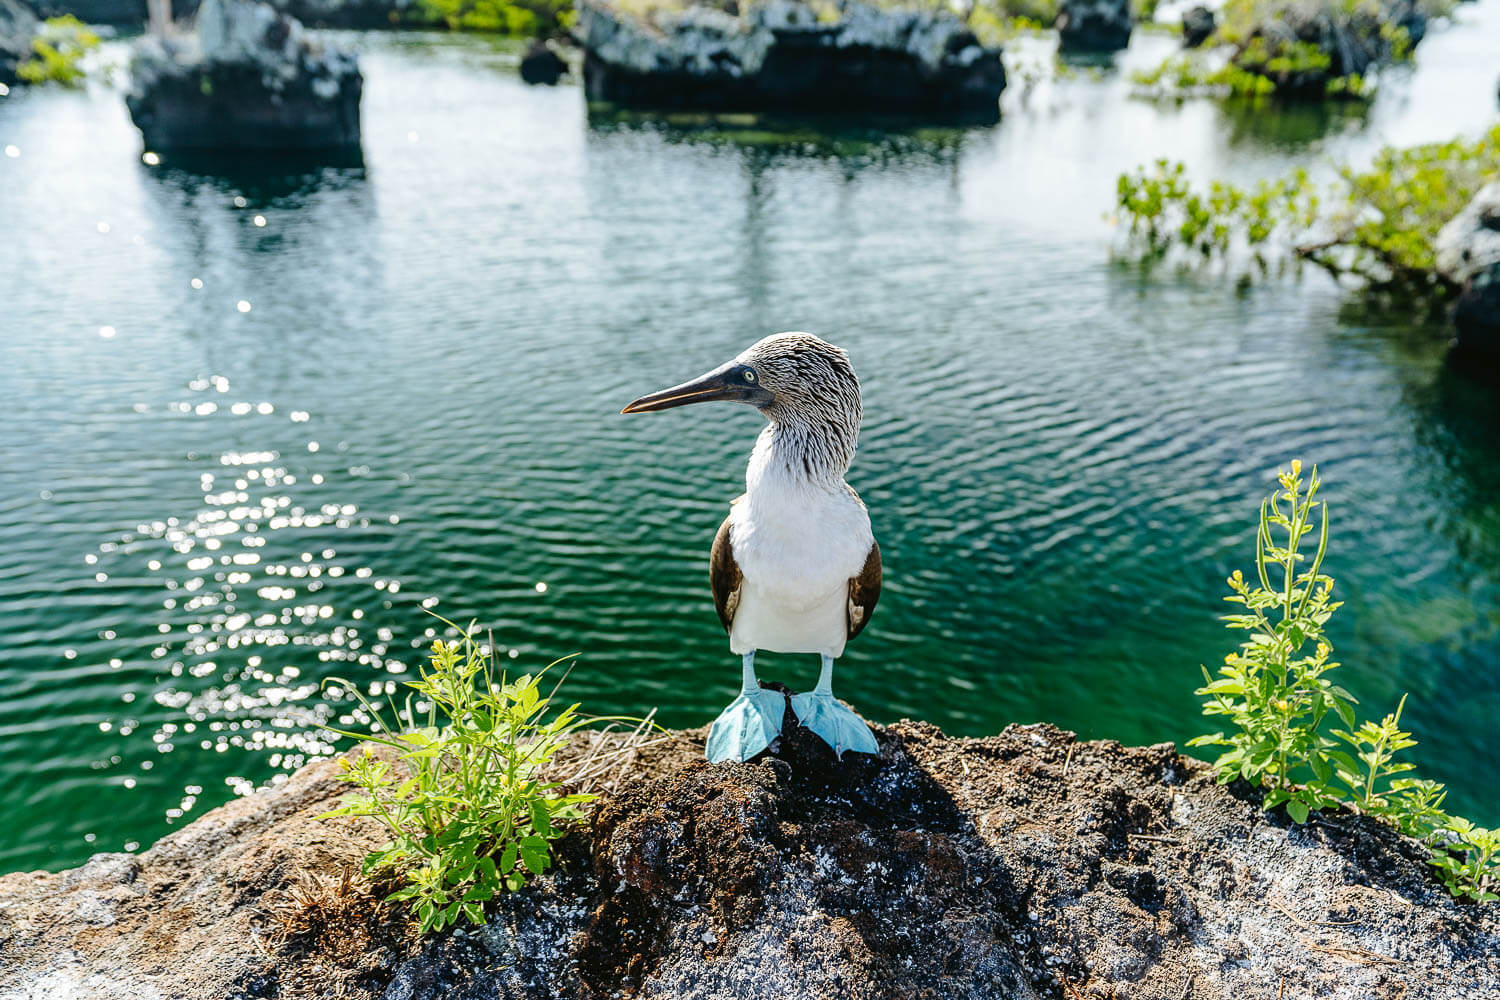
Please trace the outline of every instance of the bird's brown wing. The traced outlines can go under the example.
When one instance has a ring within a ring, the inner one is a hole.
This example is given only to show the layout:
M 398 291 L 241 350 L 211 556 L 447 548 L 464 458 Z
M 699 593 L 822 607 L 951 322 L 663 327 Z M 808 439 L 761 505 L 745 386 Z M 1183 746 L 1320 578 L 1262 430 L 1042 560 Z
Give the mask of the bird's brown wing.
M 882 569 L 880 549 L 877 542 L 872 541 L 870 552 L 859 575 L 850 579 L 848 603 L 848 638 L 855 638 L 866 626 L 878 601 L 881 589 Z
M 710 566 L 710 582 L 718 615 L 726 632 L 730 631 L 738 605 L 743 577 L 733 555 L 731 540 L 730 518 L 726 517 L 716 535 L 711 549 Z

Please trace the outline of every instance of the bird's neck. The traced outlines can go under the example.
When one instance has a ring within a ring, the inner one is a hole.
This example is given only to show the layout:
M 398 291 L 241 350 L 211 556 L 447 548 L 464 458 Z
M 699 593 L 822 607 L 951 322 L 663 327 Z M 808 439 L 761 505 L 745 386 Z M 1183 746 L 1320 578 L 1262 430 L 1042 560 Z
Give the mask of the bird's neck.
M 823 426 L 803 420 L 779 420 L 773 418 L 759 436 L 749 462 L 746 475 L 747 492 L 752 496 L 767 490 L 807 489 L 844 490 L 844 478 L 854 454 L 857 428 L 831 425 Z

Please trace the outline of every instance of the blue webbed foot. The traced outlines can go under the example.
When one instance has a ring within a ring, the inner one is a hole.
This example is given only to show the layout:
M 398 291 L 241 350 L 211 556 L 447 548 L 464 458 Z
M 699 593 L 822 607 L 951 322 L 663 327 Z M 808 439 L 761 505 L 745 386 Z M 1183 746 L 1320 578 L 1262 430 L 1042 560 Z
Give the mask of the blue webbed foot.
M 855 751 L 875 755 L 879 750 L 874 735 L 866 723 L 836 699 L 830 691 L 816 691 L 794 695 L 791 700 L 792 708 L 800 723 L 824 740 L 840 758 L 845 751 Z
M 765 750 L 780 736 L 786 703 L 785 695 L 777 691 L 757 687 L 753 690 L 745 690 L 722 712 L 712 725 L 707 742 L 707 759 L 712 763 L 731 761 L 746 761 Z

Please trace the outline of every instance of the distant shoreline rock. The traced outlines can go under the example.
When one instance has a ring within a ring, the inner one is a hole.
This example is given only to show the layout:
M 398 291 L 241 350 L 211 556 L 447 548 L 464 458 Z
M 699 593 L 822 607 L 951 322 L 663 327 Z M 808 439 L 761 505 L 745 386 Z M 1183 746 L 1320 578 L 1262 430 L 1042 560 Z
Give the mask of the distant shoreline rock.
M 343 996 L 356 1000 L 599 1000 L 620 995 L 695 1000 L 824 997 L 852 1000 L 1100 997 L 1210 1000 L 1365 999 L 1461 1000 L 1500 995 L 1500 907 L 1455 904 L 1433 876 L 1420 846 L 1370 818 L 1335 812 L 1298 826 L 1261 808 L 1258 790 L 1217 784 L 1208 765 L 1179 756 L 1170 744 L 1139 748 L 1079 740 L 1048 725 L 1014 726 L 989 739 L 951 739 L 923 722 L 877 727 L 880 756 L 847 755 L 842 762 L 792 720 L 777 748 L 750 763 L 712 766 L 702 761 L 704 729 L 682 732 L 640 748 L 584 827 L 555 845 L 555 869 L 526 889 L 487 905 L 487 923 L 415 940 L 397 908 L 378 905 L 369 889 L 340 878 L 385 837 L 373 820 L 315 820 L 347 791 L 332 760 L 308 765 L 283 786 L 215 808 L 138 855 L 101 854 L 74 871 L 0 876 L 0 997 L 86 996 L 93 1000 L 214 1000 Z M 618 734 L 569 751 L 620 751 Z
M 578 0 L 575 36 L 585 50 L 584 79 L 587 98 L 637 109 L 874 113 L 999 119 L 998 100 L 1006 81 L 999 49 L 987 48 L 952 14 L 927 10 L 882 9 L 856 1 L 845 5 L 836 21 L 821 21 L 813 8 L 796 0 L 763 0 L 735 13 L 702 4 L 663 8 L 643 19 L 606 0 Z
M 17 69 L 32 53 L 32 41 L 39 28 L 39 21 L 29 9 L 17 0 L 0 0 L 0 83 L 9 86 L 17 83 Z
M 131 62 L 131 88 L 125 100 L 149 150 L 346 150 L 359 148 L 362 80 L 354 53 L 309 39 L 301 23 L 256 0 L 203 0 L 193 35 L 163 39 L 149 36 L 137 43 Z
M 1122 50 L 1128 47 L 1134 24 L 1130 0 L 1062 0 L 1055 23 L 1059 36 L 1059 47 L 1063 50 L 1106 53 Z
M 1500 371 L 1500 181 L 1493 181 L 1479 190 L 1467 206 L 1441 229 L 1434 244 L 1438 274 L 1460 290 L 1454 310 L 1458 353 L 1481 362 L 1492 371 Z

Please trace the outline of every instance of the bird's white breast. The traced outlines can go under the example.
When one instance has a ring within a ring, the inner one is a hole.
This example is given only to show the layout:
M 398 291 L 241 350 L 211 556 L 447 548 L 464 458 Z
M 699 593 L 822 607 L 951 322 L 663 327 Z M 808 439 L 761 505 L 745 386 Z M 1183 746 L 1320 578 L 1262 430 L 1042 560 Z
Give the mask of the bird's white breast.
M 874 541 L 866 508 L 840 479 L 829 483 L 811 482 L 765 460 L 758 449 L 747 474 L 747 494 L 730 509 L 731 549 L 742 576 L 741 595 L 731 630 L 731 647 L 737 654 L 756 649 L 841 655 L 847 636 L 848 581 L 861 572 Z

